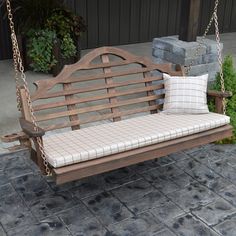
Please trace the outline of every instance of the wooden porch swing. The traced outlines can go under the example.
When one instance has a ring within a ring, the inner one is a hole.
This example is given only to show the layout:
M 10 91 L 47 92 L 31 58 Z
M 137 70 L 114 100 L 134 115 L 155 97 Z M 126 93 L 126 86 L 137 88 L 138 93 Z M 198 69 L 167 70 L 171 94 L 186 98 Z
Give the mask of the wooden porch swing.
M 43 80 L 36 82 L 36 91 L 30 95 L 24 71 L 16 37 L 11 9 L 10 0 L 7 0 L 8 17 L 10 22 L 11 35 L 13 50 L 14 67 L 16 72 L 16 86 L 18 107 L 21 112 L 20 124 L 23 132 L 2 137 L 2 141 L 9 142 L 18 140 L 24 145 L 28 146 L 31 150 L 32 158 L 44 174 L 53 175 L 57 184 L 60 184 L 149 160 L 167 155 L 171 153 L 213 142 L 228 137 L 232 136 L 232 127 L 228 124 L 219 125 L 205 130 L 179 135 L 177 129 L 186 129 L 185 121 L 179 122 L 174 130 L 172 126 L 175 122 L 176 116 L 165 116 L 158 113 L 163 107 L 164 89 L 162 73 L 173 75 L 184 75 L 184 70 L 179 66 L 174 66 L 170 64 L 155 64 L 147 58 L 133 55 L 121 49 L 110 47 L 104 47 L 96 49 L 86 55 L 78 62 L 72 65 L 65 66 L 61 73 L 57 77 Z M 221 69 L 222 83 L 222 92 L 209 91 L 208 95 L 214 97 L 216 102 L 216 112 L 225 114 L 225 98 L 231 96 L 224 88 L 223 74 Z M 185 115 L 180 118 L 194 126 L 198 125 L 201 116 L 191 115 Z M 106 123 L 79 130 L 83 124 L 111 119 L 114 123 Z M 123 117 L 149 111 L 150 115 L 121 120 Z M 44 136 L 46 132 L 54 130 L 62 130 L 69 127 L 73 130 Z M 168 137 L 161 134 L 162 126 L 170 129 Z M 216 7 L 210 23 L 217 20 L 217 7 L 218 1 L 216 1 Z M 154 76 L 151 71 L 160 71 L 160 76 Z M 114 56 L 120 59 L 115 61 Z M 174 131 L 175 137 L 171 136 Z

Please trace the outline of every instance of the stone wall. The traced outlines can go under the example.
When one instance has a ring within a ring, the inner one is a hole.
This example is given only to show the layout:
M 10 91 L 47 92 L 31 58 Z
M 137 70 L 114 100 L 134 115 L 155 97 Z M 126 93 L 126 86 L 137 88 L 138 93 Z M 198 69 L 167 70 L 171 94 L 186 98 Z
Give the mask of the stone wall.
M 219 70 L 218 58 L 217 53 L 217 45 L 215 41 L 208 39 L 204 39 L 203 43 L 201 47 L 197 56 L 196 55 L 196 51 L 198 47 L 199 43 L 197 42 L 188 42 L 182 41 L 178 39 L 178 36 L 167 36 L 169 37 L 155 38 L 153 41 L 153 53 L 154 61 L 158 63 L 162 63 L 169 62 L 176 64 L 180 64 L 184 66 L 188 66 L 193 61 L 193 65 L 190 71 L 189 75 L 201 75 L 207 73 L 209 74 L 209 81 L 214 80 L 216 74 Z M 221 44 L 221 51 L 223 48 L 223 44 Z M 197 41 L 201 38 L 198 37 Z

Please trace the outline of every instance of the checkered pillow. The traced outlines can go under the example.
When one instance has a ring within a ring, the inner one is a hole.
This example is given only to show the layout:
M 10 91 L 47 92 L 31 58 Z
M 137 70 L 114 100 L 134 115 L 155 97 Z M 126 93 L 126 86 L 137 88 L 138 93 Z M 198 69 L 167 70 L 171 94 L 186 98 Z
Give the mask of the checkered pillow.
M 200 76 L 196 76 L 192 77 L 191 76 L 185 77 L 171 76 L 167 74 L 163 74 L 164 79 L 165 91 L 165 97 L 163 111 L 164 113 L 185 114 L 197 114 L 210 113 L 207 104 L 207 96 L 206 94 L 207 90 L 208 74 Z

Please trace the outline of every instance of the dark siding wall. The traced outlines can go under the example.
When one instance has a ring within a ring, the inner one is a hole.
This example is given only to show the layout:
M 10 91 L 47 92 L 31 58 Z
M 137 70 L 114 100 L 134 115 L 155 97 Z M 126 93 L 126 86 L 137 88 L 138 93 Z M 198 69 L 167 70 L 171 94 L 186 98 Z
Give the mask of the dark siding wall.
M 8 25 L 6 20 L 3 20 L 4 16 L 2 9 L 0 9 L 0 59 L 7 59 L 11 58 L 11 46 L 9 30 Z
M 88 32 L 81 37 L 82 48 L 92 48 L 105 45 L 114 45 L 134 43 L 150 41 L 155 37 L 178 34 L 179 29 L 180 7 L 181 0 L 66 0 L 68 7 L 85 18 L 88 26 Z M 222 0 L 219 7 L 219 24 L 221 32 L 231 32 L 236 31 L 236 0 Z M 3 15 L 0 11 L 0 59 L 6 59 L 11 57 L 10 41 L 8 27 L 6 23 L 3 19 Z M 203 33 L 210 17 L 210 13 L 214 6 L 214 0 L 202 0 L 200 20 L 199 35 Z M 211 33 L 214 32 L 212 28 Z

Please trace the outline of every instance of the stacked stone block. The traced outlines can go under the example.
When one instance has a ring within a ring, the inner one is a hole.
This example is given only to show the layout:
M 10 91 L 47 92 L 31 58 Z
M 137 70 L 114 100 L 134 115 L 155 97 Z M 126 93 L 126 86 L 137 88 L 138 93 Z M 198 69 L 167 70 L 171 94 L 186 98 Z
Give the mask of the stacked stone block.
M 199 46 L 200 37 L 197 38 L 197 42 L 187 42 L 179 40 L 177 36 L 167 36 L 169 37 L 155 38 L 153 41 L 153 55 L 155 63 L 164 63 L 169 62 L 186 66 L 190 65 L 191 61 L 193 64 L 189 74 L 194 76 L 209 73 L 209 81 L 215 80 L 215 76 L 219 71 L 218 57 L 217 48 L 217 44 L 215 41 L 208 39 L 204 39 L 200 49 L 198 55 L 196 55 L 196 51 Z M 223 44 L 221 44 L 221 51 L 223 48 Z

